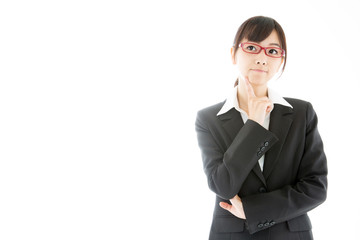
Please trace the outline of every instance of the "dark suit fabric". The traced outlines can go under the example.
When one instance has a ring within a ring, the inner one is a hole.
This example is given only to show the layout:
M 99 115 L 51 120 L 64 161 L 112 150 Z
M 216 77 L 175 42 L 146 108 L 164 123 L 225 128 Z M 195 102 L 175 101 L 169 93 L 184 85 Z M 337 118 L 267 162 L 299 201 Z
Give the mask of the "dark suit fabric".
M 317 116 L 310 103 L 296 99 L 285 98 L 294 108 L 276 104 L 270 116 L 270 122 L 269 131 L 254 121 L 249 120 L 244 124 L 239 112 L 233 108 L 224 114 L 217 116 L 224 102 L 212 106 L 199 111 L 195 123 L 198 141 L 202 156 L 204 170 L 207 177 L 209 187 L 216 195 L 216 201 L 210 235 L 210 239 L 272 239 L 276 240 L 305 239 L 312 239 L 311 223 L 306 213 L 325 201 L 327 189 L 327 163 L 323 148 L 323 144 L 317 128 Z M 237 193 L 242 199 L 246 220 L 240 219 L 220 207 L 219 202 L 224 201 L 229 202 Z M 262 172 L 258 163 L 260 157 L 265 154 L 264 168 Z

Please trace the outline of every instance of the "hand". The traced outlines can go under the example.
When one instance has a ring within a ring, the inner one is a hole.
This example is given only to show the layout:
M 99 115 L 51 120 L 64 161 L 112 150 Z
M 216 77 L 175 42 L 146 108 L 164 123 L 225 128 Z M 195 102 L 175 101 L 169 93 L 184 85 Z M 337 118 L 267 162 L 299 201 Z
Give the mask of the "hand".
M 230 199 L 231 205 L 225 202 L 220 202 L 219 206 L 226 210 L 227 210 L 231 213 L 237 217 L 242 219 L 246 219 L 246 217 L 244 211 L 242 202 L 239 196 L 237 194 L 234 198 Z
M 265 118 L 266 114 L 271 112 L 273 108 L 273 104 L 269 99 L 268 97 L 260 97 L 260 98 L 256 96 L 252 86 L 249 81 L 248 78 L 245 78 L 245 84 L 247 92 L 248 98 L 248 109 L 249 119 L 255 121 L 261 125 L 263 125 Z

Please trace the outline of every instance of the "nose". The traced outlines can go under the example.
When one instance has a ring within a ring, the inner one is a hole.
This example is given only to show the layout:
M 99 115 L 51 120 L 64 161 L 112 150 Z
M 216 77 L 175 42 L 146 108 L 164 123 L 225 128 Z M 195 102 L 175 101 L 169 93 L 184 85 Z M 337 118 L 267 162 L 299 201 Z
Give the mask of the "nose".
M 262 61 L 258 60 L 256 62 L 257 65 L 266 65 L 266 61 Z
M 267 63 L 266 58 L 267 58 L 265 53 L 265 50 L 264 49 L 261 50 L 264 50 L 264 51 L 262 51 L 257 55 L 258 57 L 256 60 L 256 64 L 259 65 L 263 65 L 264 67 Z

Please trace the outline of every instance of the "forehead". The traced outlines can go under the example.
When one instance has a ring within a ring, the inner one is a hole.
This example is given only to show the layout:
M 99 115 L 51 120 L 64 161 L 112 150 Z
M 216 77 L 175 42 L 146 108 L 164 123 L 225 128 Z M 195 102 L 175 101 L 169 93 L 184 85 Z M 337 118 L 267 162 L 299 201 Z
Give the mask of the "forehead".
M 280 46 L 281 45 L 280 42 L 277 32 L 274 29 L 269 36 L 262 41 L 260 42 L 255 42 L 261 45 L 267 46 L 270 45 L 276 45 Z M 244 41 L 249 41 L 249 40 L 245 38 Z

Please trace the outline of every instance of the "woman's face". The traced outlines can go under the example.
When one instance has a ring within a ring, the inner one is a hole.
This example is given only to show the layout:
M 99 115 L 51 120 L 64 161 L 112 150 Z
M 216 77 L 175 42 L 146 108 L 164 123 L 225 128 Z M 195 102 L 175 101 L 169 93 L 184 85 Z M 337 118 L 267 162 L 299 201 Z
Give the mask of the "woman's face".
M 239 71 L 240 78 L 247 77 L 252 85 L 256 86 L 259 85 L 266 85 L 269 80 L 277 73 L 282 63 L 283 57 L 279 58 L 274 58 L 266 55 L 263 48 L 259 54 L 253 54 L 245 52 L 239 47 L 237 51 L 234 56 L 234 48 L 231 49 L 231 51 L 233 62 L 236 66 Z M 268 37 L 261 42 L 251 42 L 246 39 L 242 39 L 241 43 L 249 42 L 258 44 L 263 47 L 280 47 L 280 42 L 277 34 L 275 29 Z

